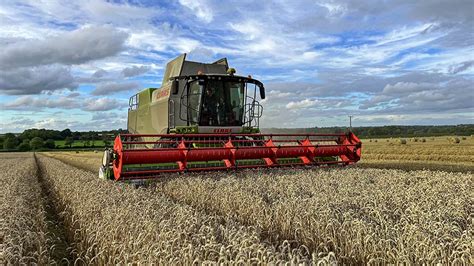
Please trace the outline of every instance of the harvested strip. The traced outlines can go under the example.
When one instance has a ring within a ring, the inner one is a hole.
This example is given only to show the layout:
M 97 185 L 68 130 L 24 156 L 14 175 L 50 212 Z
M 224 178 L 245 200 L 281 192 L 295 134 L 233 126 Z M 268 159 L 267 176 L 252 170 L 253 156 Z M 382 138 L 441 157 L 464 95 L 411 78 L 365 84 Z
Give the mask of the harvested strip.
M 57 159 L 67 164 L 77 167 L 77 168 L 90 171 L 94 173 L 98 173 L 100 167 L 102 162 L 102 157 L 103 153 L 98 153 L 87 151 L 83 151 L 79 152 L 43 152 L 42 154 L 46 155 L 53 158 Z
M 474 155 L 462 155 L 440 154 L 435 154 L 433 153 L 424 155 L 424 154 L 411 155 L 403 154 L 391 154 L 375 153 L 370 154 L 364 154 L 364 160 L 370 161 L 373 160 L 394 160 L 417 161 L 423 161 L 442 162 L 447 163 L 445 162 L 460 163 L 469 164 L 474 165 Z
M 49 264 L 54 262 L 51 257 L 51 245 L 48 235 L 48 229 L 45 209 L 42 203 L 41 189 L 36 175 L 37 171 L 35 160 L 31 153 L 9 153 L 0 155 L 0 263 L 1 265 L 10 264 L 38 264 L 42 265 Z
M 309 171 L 301 170 L 292 170 L 267 172 L 251 171 L 230 174 L 224 173 L 212 173 L 213 178 L 200 175 L 192 175 L 182 176 L 157 184 L 157 189 L 177 200 L 204 210 L 232 218 L 251 225 L 257 226 L 278 240 L 285 239 L 294 239 L 308 247 L 311 252 L 324 256 L 333 251 L 341 264 L 391 263 L 428 264 L 473 263 L 472 244 L 474 240 L 472 226 L 473 208 L 474 202 L 473 177 L 471 173 L 452 173 L 432 171 L 415 171 L 409 172 L 396 170 L 354 169 L 334 169 Z
M 365 146 L 364 155 L 393 155 L 395 154 L 408 159 L 416 159 L 417 156 L 422 155 L 433 155 L 431 154 L 450 156 L 469 156 L 473 157 L 474 155 L 473 145 L 464 144 L 460 145 L 448 144 L 450 145 L 440 145 L 425 143 L 427 144 L 409 145 L 411 144 L 403 145 L 393 145 L 381 143 L 379 144 L 368 144 Z
M 87 264 L 123 264 L 127 263 L 189 264 L 194 262 L 247 263 L 276 263 L 288 261 L 297 262 L 307 261 L 304 250 L 291 250 L 286 242 L 278 249 L 262 240 L 257 230 L 252 227 L 243 226 L 231 219 L 225 219 L 219 216 L 209 215 L 185 205 L 174 203 L 160 193 L 146 189 L 135 189 L 128 185 L 99 180 L 94 174 L 67 165 L 54 159 L 41 156 L 38 161 L 44 178 L 49 185 L 68 228 L 69 238 L 74 241 L 77 251 L 77 260 Z
M 389 160 L 365 160 L 362 162 L 358 163 L 356 167 L 365 168 L 391 169 L 398 169 L 407 171 L 414 170 L 435 170 L 439 171 L 452 172 L 464 172 L 462 173 L 470 172 L 474 172 L 474 164 L 463 163 L 445 162 L 422 161 L 418 161 L 410 160 L 412 161 L 396 160 L 391 161 Z

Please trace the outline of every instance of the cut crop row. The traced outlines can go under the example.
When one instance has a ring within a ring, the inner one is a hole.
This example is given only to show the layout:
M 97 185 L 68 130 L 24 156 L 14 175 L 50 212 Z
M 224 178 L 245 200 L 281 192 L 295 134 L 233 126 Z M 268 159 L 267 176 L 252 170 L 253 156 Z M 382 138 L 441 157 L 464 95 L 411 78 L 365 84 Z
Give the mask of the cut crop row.
M 41 189 L 38 181 L 36 164 L 33 155 L 29 153 L 8 153 L 0 155 L 0 261 L 0 265 L 13 264 L 48 264 L 53 262 L 51 255 L 51 245 L 48 233 L 48 229 L 45 208 L 43 204 Z
M 474 165 L 473 159 L 474 157 L 473 155 L 462 155 L 440 154 L 435 154 L 423 155 L 419 154 L 415 155 L 413 154 L 409 154 L 385 153 L 387 154 L 379 153 L 375 153 L 373 154 L 365 154 L 363 159 L 364 161 L 381 160 L 393 160 L 416 161 L 426 161 L 454 163 L 461 163 Z
M 182 204 L 175 203 L 161 193 L 146 189 L 136 189 L 128 185 L 99 180 L 95 174 L 75 168 L 53 159 L 41 156 L 39 163 L 44 178 L 48 183 L 65 221 L 70 241 L 76 248 L 76 260 L 89 264 L 145 263 L 174 264 L 190 264 L 194 262 L 249 263 L 275 263 L 288 261 L 299 262 L 307 261 L 312 258 L 303 248 L 291 250 L 289 242 L 284 242 L 276 247 L 266 242 L 255 228 L 244 226 L 232 219 L 207 214 Z

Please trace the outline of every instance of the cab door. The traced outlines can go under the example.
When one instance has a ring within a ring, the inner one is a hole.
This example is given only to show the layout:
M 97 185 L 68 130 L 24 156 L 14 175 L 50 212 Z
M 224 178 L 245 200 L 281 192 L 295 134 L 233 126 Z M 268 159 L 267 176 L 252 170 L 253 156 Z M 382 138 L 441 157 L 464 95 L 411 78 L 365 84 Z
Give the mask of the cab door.
M 202 95 L 204 86 L 204 84 L 198 81 L 193 81 L 188 84 L 185 92 L 186 94 L 181 97 L 181 101 L 180 116 L 181 119 L 187 121 L 187 125 L 195 125 L 199 124 L 202 99 Z M 183 114 L 186 114 L 186 117 L 183 117 Z

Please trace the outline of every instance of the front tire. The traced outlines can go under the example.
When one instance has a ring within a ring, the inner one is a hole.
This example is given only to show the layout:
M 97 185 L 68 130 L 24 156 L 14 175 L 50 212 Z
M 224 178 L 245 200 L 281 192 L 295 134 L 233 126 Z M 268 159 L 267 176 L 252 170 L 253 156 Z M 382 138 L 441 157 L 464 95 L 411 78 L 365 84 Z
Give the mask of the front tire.
M 113 180 L 114 178 L 112 168 L 113 155 L 113 151 L 110 149 L 106 149 L 104 152 L 102 160 L 102 164 L 100 168 L 99 169 L 99 178 L 105 180 Z

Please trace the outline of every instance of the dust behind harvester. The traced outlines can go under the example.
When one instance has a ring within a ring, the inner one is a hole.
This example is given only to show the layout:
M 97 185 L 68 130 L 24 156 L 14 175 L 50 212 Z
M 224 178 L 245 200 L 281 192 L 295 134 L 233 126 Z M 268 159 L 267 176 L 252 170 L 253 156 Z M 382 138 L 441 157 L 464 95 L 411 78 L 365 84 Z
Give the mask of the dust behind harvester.
M 116 137 L 113 149 L 105 151 L 100 172 L 100 177 L 118 180 L 144 179 L 157 177 L 161 173 L 240 169 L 245 168 L 295 166 L 348 165 L 359 161 L 361 153 L 361 142 L 352 132 L 333 134 L 261 134 L 259 128 L 259 120 L 264 109 L 258 100 L 265 98 L 265 89 L 261 82 L 250 77 L 237 76 L 234 69 L 229 67 L 225 58 L 210 64 L 187 61 L 185 53 L 167 64 L 161 89 L 148 88 L 130 98 L 128 116 L 128 134 L 123 134 Z

